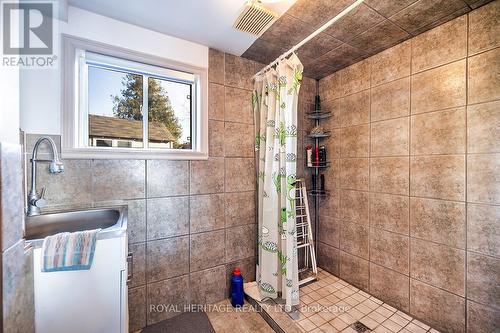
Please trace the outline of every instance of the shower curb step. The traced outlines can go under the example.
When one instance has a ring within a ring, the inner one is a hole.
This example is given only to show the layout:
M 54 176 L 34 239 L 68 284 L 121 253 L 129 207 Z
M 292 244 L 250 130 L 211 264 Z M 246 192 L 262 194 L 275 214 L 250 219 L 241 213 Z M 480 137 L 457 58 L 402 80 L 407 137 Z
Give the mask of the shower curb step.
M 267 323 L 276 333 L 304 333 L 293 320 L 286 314 L 277 309 L 278 304 L 272 302 L 272 304 L 267 304 L 258 301 L 254 299 L 249 295 L 245 294 L 245 298 L 256 310 L 260 315 Z

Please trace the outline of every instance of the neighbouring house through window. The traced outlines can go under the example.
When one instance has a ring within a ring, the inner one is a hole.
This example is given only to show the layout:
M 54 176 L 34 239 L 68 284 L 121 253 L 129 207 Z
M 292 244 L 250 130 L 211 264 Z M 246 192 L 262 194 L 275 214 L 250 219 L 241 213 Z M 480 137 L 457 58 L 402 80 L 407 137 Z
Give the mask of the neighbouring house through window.
M 132 154 L 156 155 L 160 158 L 201 158 L 207 156 L 206 134 L 207 130 L 206 91 L 206 71 L 195 70 L 191 71 L 164 66 L 148 62 L 149 58 L 139 59 L 141 55 L 135 55 L 130 59 L 130 54 L 124 52 L 122 58 L 119 51 L 110 49 L 108 54 L 104 54 L 105 50 L 95 50 L 91 47 L 86 48 L 74 45 L 75 66 L 73 76 L 74 85 L 73 97 L 75 109 L 71 120 L 75 124 L 74 131 L 65 142 L 72 145 L 65 150 L 73 156 L 83 152 L 85 155 L 122 156 L 129 158 Z

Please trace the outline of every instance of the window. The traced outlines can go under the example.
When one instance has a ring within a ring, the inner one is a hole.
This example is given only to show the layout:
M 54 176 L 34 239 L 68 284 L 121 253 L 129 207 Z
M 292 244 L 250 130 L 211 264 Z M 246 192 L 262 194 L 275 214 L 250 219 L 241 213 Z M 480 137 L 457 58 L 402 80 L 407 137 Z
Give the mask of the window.
M 66 87 L 65 92 L 73 106 L 63 112 L 63 156 L 68 157 L 117 158 L 146 158 L 199 159 L 207 157 L 207 134 L 206 71 L 177 64 L 170 65 L 167 61 L 111 48 L 96 47 L 92 45 L 81 45 L 77 42 L 69 40 L 65 53 L 74 59 L 74 66 L 66 67 L 65 79 L 73 80 L 72 84 L 64 86 L 73 87 L 72 92 Z

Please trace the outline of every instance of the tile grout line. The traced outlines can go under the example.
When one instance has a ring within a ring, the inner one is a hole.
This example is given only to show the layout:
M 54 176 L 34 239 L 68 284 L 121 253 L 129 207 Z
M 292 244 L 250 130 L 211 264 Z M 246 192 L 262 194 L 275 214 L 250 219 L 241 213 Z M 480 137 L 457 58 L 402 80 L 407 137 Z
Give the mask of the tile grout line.
M 369 137 L 368 153 L 369 159 L 368 164 L 368 191 L 369 189 L 368 198 L 368 284 L 367 289 L 370 293 L 371 289 L 371 263 L 372 259 L 371 257 L 372 253 L 371 248 L 371 194 L 370 196 L 372 186 L 371 175 L 372 148 L 372 88 L 371 84 L 372 66 L 373 59 L 371 59 L 368 64 L 369 68 L 369 91 L 368 95 L 369 101 Z
M 411 129 L 412 125 L 412 84 L 413 80 L 412 79 L 413 51 L 414 53 L 413 46 L 414 39 L 412 38 L 409 43 L 410 53 L 410 64 L 409 62 L 410 69 L 409 88 L 408 105 L 409 109 L 408 116 L 408 164 L 409 162 L 408 169 L 408 233 L 409 238 L 408 239 L 408 312 L 412 314 L 411 299 L 412 301 L 411 292 L 411 282 L 412 262 L 411 257 L 412 257 L 411 234 L 411 199 L 412 189 L 411 174 L 412 166 L 411 168 L 412 138 L 412 133 Z
M 145 324 L 147 327 L 149 318 L 148 311 L 148 305 L 149 301 L 148 292 L 151 282 L 148 277 L 149 273 L 149 269 L 148 251 L 149 247 L 148 238 L 148 201 L 148 197 L 149 193 L 147 184 L 148 182 L 148 177 L 147 173 L 148 167 L 148 162 L 149 161 L 145 160 L 145 184 L 144 207 L 145 229 L 145 258 L 144 262 L 145 276 L 145 284 L 146 294 L 145 307 L 146 305 L 145 313 L 146 317 L 145 320 Z
M 466 102 L 465 113 L 465 156 L 464 167 L 465 175 L 464 179 L 465 183 L 464 182 L 465 215 L 465 252 L 464 275 L 464 317 L 465 331 L 468 332 L 468 318 L 467 311 L 468 305 L 467 306 L 468 295 L 467 297 L 468 290 L 467 286 L 468 282 L 468 244 L 467 240 L 468 236 L 468 179 L 467 175 L 468 173 L 467 165 L 468 166 L 468 115 L 469 89 L 469 40 L 470 18 L 468 13 L 466 19 L 466 58 L 465 81 L 465 98 Z

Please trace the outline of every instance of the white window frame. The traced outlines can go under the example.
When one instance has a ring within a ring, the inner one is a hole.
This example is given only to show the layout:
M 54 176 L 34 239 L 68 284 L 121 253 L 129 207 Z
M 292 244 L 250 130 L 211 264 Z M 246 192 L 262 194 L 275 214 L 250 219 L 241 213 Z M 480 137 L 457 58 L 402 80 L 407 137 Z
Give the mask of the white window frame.
M 208 78 L 207 69 L 184 64 L 162 58 L 75 37 L 63 35 L 62 40 L 63 49 L 62 110 L 62 128 L 61 149 L 63 158 L 122 159 L 153 159 L 198 160 L 208 158 Z M 88 107 L 87 102 L 88 82 L 88 62 L 94 65 L 109 69 L 119 69 L 123 71 L 140 74 L 146 80 L 151 77 L 161 79 L 165 79 L 187 83 L 192 82 L 192 108 L 191 149 L 172 149 L 148 148 L 148 140 L 147 97 L 143 110 L 143 138 L 144 148 L 94 147 L 88 145 Z

